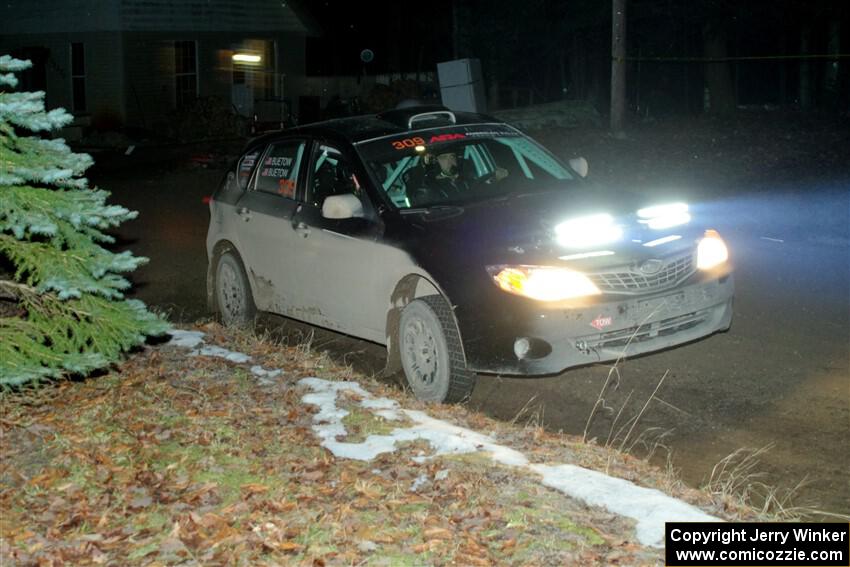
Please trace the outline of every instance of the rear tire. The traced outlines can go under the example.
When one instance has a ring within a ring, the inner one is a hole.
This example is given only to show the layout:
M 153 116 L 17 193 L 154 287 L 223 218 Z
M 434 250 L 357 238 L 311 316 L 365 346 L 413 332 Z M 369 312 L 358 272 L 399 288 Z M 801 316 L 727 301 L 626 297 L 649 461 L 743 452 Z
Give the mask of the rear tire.
M 241 260 L 236 253 L 229 251 L 224 253 L 219 257 L 216 269 L 215 284 L 215 301 L 222 321 L 225 325 L 243 327 L 252 324 L 256 316 L 256 309 L 249 283 Z
M 448 403 L 458 403 L 468 398 L 475 385 L 476 375 L 468 369 L 450 305 L 441 296 L 431 295 L 413 301 L 402 311 L 399 328 L 399 345 L 401 362 L 408 384 L 418 400 Z

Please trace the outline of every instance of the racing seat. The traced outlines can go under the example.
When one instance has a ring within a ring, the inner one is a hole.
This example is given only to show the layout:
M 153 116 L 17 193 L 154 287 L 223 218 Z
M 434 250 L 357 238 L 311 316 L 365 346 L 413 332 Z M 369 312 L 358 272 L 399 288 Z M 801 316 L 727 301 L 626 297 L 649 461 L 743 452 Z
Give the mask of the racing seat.
M 433 186 L 432 177 L 426 166 L 421 164 L 407 170 L 401 175 L 404 182 L 406 195 L 411 207 L 423 206 L 446 199 L 448 197 L 444 192 Z
M 335 187 L 336 175 L 335 168 L 327 161 L 318 168 L 313 177 L 313 183 L 312 204 L 320 209 L 327 197 L 335 194 Z

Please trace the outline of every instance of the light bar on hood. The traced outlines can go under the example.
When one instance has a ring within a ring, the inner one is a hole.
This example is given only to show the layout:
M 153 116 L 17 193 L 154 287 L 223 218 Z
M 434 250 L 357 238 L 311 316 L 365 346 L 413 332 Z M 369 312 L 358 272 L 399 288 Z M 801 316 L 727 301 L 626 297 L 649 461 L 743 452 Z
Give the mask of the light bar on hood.
M 616 224 L 613 217 L 609 214 L 601 213 L 570 219 L 555 226 L 556 239 L 559 245 L 570 248 L 588 248 L 606 244 L 617 241 L 623 236 L 623 229 Z
M 687 203 L 672 203 L 647 207 L 638 210 L 637 213 L 640 223 L 648 225 L 652 229 L 660 230 L 688 223 L 691 219 Z

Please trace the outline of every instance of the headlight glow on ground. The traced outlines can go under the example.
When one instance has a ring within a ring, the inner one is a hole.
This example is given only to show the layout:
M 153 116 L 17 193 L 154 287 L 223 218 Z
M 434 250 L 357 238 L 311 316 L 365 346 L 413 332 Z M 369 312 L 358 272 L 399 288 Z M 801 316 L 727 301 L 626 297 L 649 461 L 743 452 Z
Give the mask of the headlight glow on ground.
M 584 275 L 578 272 L 560 268 L 548 267 L 520 266 L 493 266 L 488 268 L 496 284 L 504 291 L 542 301 L 557 301 L 577 297 L 600 294 L 599 289 Z
M 617 241 L 622 237 L 623 232 L 621 227 L 614 223 L 614 219 L 611 215 L 603 213 L 580 217 L 563 222 L 555 226 L 556 239 L 559 245 L 570 248 L 587 248 Z
M 698 269 L 705 270 L 713 268 L 728 260 L 728 250 L 724 242 L 718 233 L 713 230 L 707 230 L 703 239 L 699 242 L 697 252 L 697 265 Z

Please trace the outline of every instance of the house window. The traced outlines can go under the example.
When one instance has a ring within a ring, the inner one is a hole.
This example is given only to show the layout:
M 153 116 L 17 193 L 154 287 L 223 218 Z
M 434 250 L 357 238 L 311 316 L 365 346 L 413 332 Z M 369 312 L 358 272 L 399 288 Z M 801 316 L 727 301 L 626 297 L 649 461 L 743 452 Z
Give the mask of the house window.
M 179 108 L 189 104 L 197 98 L 198 93 L 197 58 L 196 41 L 176 41 L 174 45 L 175 57 L 175 76 L 176 106 Z
M 85 52 L 83 43 L 71 43 L 71 79 L 72 101 L 72 110 L 75 112 L 82 112 L 87 111 L 85 77 Z

